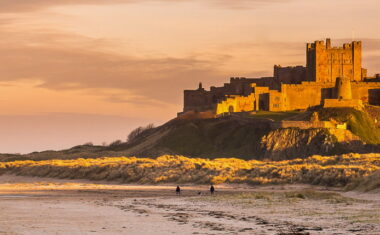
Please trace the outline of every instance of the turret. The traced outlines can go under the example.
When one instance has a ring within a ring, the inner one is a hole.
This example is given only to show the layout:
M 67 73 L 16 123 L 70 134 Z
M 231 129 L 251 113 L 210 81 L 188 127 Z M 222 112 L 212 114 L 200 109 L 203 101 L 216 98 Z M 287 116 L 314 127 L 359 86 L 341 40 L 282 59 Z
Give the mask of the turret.
M 336 89 L 337 99 L 352 99 L 352 95 L 351 82 L 349 78 L 339 77 L 338 77 L 336 81 Z

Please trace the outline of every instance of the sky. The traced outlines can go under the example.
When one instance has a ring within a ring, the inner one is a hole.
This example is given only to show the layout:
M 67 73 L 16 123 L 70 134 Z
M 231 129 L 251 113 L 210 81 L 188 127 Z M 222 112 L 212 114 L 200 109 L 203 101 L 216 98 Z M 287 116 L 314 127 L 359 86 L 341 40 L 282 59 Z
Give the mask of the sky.
M 380 43 L 379 16 L 380 2 L 375 0 L 157 0 L 0 0 L 0 152 L 19 153 L 54 149 L 58 150 L 85 143 L 104 144 L 119 139 L 124 140 L 132 129 L 152 123 L 159 125 L 175 117 L 182 109 L 184 89 L 195 89 L 200 81 L 206 86 L 221 86 L 232 77 L 250 77 L 271 76 L 274 64 L 287 65 L 305 65 L 305 43 L 330 38 L 335 45 L 356 40 L 363 40 L 363 66 L 369 69 L 370 75 L 380 71 Z

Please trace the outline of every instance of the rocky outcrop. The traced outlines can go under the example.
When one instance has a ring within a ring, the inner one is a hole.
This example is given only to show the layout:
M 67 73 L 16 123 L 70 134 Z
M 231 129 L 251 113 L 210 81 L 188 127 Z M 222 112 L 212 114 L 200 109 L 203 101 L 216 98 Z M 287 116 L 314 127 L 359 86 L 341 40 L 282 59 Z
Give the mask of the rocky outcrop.
M 288 159 L 301 158 L 316 154 L 321 155 L 326 155 L 338 153 L 357 152 L 363 149 L 364 144 L 360 139 L 360 138 L 353 134 L 349 130 L 320 128 L 310 129 L 288 128 L 284 128 L 280 129 L 274 130 L 263 136 L 260 143 L 261 152 L 264 157 L 273 160 L 284 160 Z
M 266 135 L 262 137 L 260 145 L 264 157 L 270 159 L 276 160 L 280 160 L 291 159 L 299 157 L 308 156 L 315 154 L 326 154 L 330 152 L 335 146 L 336 138 L 332 135 L 325 129 L 308 129 L 288 128 L 283 129 L 278 129 L 270 132 Z

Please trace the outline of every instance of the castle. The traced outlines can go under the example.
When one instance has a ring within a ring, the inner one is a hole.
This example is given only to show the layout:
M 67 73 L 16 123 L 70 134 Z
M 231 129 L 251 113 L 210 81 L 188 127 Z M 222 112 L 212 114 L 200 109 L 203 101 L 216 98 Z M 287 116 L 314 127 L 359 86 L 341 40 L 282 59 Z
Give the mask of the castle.
M 257 111 L 261 110 L 270 111 L 281 111 L 304 110 L 314 106 L 333 107 L 349 107 L 360 108 L 365 104 L 380 105 L 380 73 L 372 77 L 367 76 L 367 70 L 362 67 L 362 41 L 356 41 L 346 43 L 341 47 L 331 47 L 331 39 L 325 41 L 318 41 L 306 44 L 306 66 L 284 67 L 275 64 L 273 77 L 251 78 L 233 78 L 222 87 L 211 87 L 209 91 L 205 90 L 200 82 L 198 90 L 184 90 L 184 109 L 182 114 L 190 111 L 197 112 L 211 112 L 217 115 L 225 113 Z

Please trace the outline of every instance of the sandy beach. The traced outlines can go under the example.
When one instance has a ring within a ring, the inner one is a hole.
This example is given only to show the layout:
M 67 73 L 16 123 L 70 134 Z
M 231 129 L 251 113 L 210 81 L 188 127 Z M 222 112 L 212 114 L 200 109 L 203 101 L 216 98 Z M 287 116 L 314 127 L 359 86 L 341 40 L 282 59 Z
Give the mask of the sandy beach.
M 107 182 L 93 182 L 82 180 L 64 180 L 45 178 L 23 177 L 3 174 L 0 178 L 0 234 L 193 234 L 380 234 L 380 193 L 341 192 L 337 189 L 299 185 L 254 187 L 245 185 L 218 185 L 215 196 L 208 195 L 208 185 L 202 186 L 185 185 L 181 196 L 176 196 L 174 190 L 176 185 L 125 185 Z

